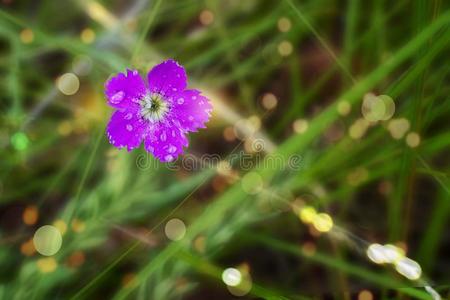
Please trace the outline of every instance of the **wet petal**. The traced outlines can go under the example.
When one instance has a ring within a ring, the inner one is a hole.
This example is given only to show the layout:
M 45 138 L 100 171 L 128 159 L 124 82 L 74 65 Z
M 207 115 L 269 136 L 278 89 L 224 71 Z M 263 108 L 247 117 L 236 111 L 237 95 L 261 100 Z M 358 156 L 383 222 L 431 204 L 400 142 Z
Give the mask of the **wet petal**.
M 180 126 L 187 131 L 196 131 L 200 128 L 205 128 L 205 123 L 209 120 L 212 110 L 212 106 L 208 98 L 204 96 L 197 90 L 186 90 L 176 96 L 172 100 L 173 109 L 173 113 L 176 119 L 180 122 Z
M 176 61 L 169 59 L 155 66 L 148 74 L 149 88 L 151 92 L 157 92 L 167 96 L 183 91 L 187 85 L 187 78 L 186 73 L 183 67 L 179 65 Z
M 108 137 L 111 144 L 118 148 L 126 147 L 128 151 L 139 147 L 143 139 L 145 132 L 145 130 L 149 125 L 141 119 L 137 114 L 129 111 L 117 111 L 113 113 L 113 114 L 109 123 L 108 124 L 106 132 Z
M 150 152 L 162 162 L 170 162 L 175 160 L 179 155 L 183 153 L 183 147 L 186 147 L 188 145 L 188 141 L 185 135 L 182 130 L 175 126 L 171 123 L 167 122 L 168 123 L 156 123 L 149 131 L 146 136 L 145 141 L 145 149 Z
M 120 73 L 113 77 L 108 80 L 105 85 L 105 93 L 108 101 L 107 101 L 110 106 L 120 109 L 124 109 L 138 106 L 137 101 L 143 97 L 146 93 L 146 88 L 145 83 L 139 74 L 136 70 L 127 70 L 127 74 Z

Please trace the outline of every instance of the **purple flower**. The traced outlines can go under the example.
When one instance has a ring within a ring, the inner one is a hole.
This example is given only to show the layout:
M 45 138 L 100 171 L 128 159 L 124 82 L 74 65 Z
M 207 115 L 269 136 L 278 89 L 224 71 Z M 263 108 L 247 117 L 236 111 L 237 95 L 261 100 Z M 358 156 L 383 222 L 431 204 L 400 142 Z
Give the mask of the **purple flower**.
M 187 133 L 196 131 L 200 128 L 205 128 L 205 123 L 209 120 L 212 109 L 210 102 L 199 90 L 187 89 L 187 77 L 184 68 L 173 60 L 166 60 L 152 69 L 148 74 L 148 87 L 136 70 L 127 70 L 126 74 L 120 73 L 108 80 L 105 85 L 105 92 L 108 104 L 117 109 L 113 114 L 106 130 L 107 135 L 111 144 L 118 148 L 126 147 L 130 151 L 140 146 L 143 140 L 146 150 L 163 162 L 169 162 L 175 160 L 183 151 L 188 144 Z

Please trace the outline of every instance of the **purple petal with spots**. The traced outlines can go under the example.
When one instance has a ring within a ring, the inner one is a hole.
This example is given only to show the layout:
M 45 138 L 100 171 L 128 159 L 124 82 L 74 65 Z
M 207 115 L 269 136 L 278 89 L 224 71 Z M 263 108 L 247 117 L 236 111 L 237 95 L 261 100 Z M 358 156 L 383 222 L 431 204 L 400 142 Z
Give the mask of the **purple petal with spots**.
M 184 130 L 194 132 L 201 128 L 205 128 L 205 123 L 209 120 L 212 110 L 212 106 L 208 99 L 205 96 L 201 95 L 201 92 L 197 90 L 186 90 L 173 97 L 172 103 L 173 107 L 172 110 L 176 120 L 180 123 L 180 125 Z
M 151 153 L 157 158 L 163 162 L 170 162 L 175 160 L 179 155 L 183 153 L 183 147 L 186 147 L 188 145 L 188 141 L 183 131 L 169 122 L 165 123 L 161 122 L 153 125 L 148 132 L 144 141 L 146 150 Z
M 160 92 L 167 97 L 182 91 L 186 88 L 187 84 L 187 78 L 186 73 L 183 67 L 179 65 L 176 61 L 172 60 L 167 60 L 162 63 L 154 67 L 148 74 L 148 78 L 149 88 L 151 92 Z
M 142 78 L 137 71 L 127 70 L 127 74 L 120 73 L 113 77 L 109 79 L 105 85 L 105 92 L 109 105 L 115 108 L 122 109 L 129 109 L 133 107 L 137 109 L 139 104 L 135 103 L 146 94 L 147 90 L 144 82 Z
M 133 113 L 129 111 L 116 111 L 112 116 L 110 121 L 106 129 L 107 135 L 111 144 L 118 148 L 126 147 L 128 151 L 139 147 L 144 137 L 148 124 L 141 119 L 138 114 Z

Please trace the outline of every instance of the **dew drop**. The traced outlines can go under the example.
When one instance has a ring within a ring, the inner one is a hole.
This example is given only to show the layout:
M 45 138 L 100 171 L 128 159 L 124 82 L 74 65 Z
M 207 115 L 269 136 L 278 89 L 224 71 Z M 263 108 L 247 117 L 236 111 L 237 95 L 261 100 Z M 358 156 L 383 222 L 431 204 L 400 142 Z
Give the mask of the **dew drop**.
M 171 162 L 174 158 L 173 156 L 169 154 L 170 155 L 166 155 L 165 158 L 165 159 L 167 162 Z
M 175 152 L 177 148 L 175 146 L 171 145 L 169 145 L 168 152 L 170 153 L 174 153 Z
M 188 118 L 191 122 L 192 121 L 194 120 L 193 116 L 189 116 Z
M 179 98 L 177 101 L 177 103 L 181 105 L 182 104 L 184 103 L 184 98 Z
M 126 128 L 128 131 L 132 131 L 133 130 L 133 126 L 129 124 L 128 125 L 127 123 Z
M 167 137 L 165 132 L 163 132 L 160 136 L 160 140 L 164 142 L 165 140 L 166 142 Z
M 117 104 L 119 103 L 123 100 L 124 96 L 125 95 L 123 91 L 120 91 L 116 93 L 111 97 L 111 101 L 113 104 Z
M 196 96 L 192 96 L 192 99 L 195 100 L 198 98 Z
M 125 117 L 124 117 L 126 120 L 130 120 L 132 117 L 132 113 L 127 113 Z

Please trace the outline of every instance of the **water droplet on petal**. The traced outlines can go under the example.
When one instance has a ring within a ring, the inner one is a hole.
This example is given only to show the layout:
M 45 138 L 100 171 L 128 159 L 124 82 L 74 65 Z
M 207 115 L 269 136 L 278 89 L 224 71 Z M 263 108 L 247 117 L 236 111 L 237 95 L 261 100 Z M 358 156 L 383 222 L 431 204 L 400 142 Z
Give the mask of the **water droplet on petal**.
M 127 123 L 126 128 L 128 131 L 132 131 L 133 130 L 133 126 L 129 124 L 128 125 Z
M 160 140 L 164 142 L 165 140 L 166 142 L 167 137 L 165 132 L 163 132 L 160 136 Z
M 180 105 L 184 103 L 184 98 L 179 98 L 177 101 L 178 104 Z
M 175 146 L 171 145 L 169 145 L 168 152 L 170 153 L 174 153 L 175 152 L 177 148 Z
M 170 155 L 167 155 L 164 157 L 167 162 L 171 162 L 174 158 L 173 156 L 169 154 Z
M 192 96 L 192 99 L 195 100 L 198 98 L 196 96 Z
M 188 118 L 191 122 L 192 121 L 194 120 L 193 116 L 189 116 Z
M 120 103 L 123 99 L 125 95 L 126 94 L 122 91 L 120 91 L 116 93 L 111 97 L 111 101 L 113 104 L 117 104 Z
M 125 117 L 124 117 L 126 120 L 130 120 L 132 117 L 132 113 L 127 113 Z

